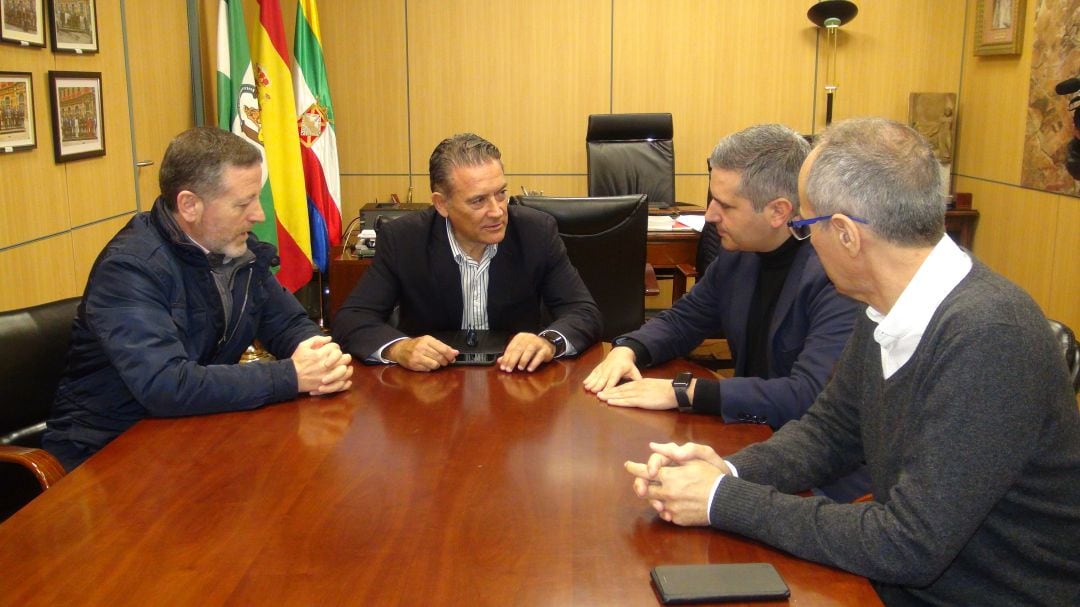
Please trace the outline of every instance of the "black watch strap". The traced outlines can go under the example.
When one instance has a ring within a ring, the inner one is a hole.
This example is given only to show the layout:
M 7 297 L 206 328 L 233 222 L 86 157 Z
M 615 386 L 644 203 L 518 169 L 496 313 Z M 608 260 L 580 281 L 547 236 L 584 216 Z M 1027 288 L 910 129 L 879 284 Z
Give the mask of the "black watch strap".
M 693 412 L 692 404 L 688 394 L 688 390 L 692 379 L 692 373 L 688 372 L 680 372 L 671 383 L 674 391 L 678 408 L 682 412 Z

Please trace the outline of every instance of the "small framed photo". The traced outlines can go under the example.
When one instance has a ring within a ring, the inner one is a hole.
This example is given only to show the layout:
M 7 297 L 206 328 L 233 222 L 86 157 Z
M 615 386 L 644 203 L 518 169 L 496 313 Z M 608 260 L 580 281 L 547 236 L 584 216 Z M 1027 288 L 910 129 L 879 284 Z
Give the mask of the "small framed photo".
M 59 163 L 79 159 L 105 155 L 105 130 L 103 126 L 102 85 L 100 72 L 77 72 L 49 71 L 51 112 L 55 162 Z
M 1021 54 L 1025 11 L 1025 0 L 977 0 L 976 13 L 975 55 L 1014 55 Z
M 49 9 L 49 19 L 52 47 L 54 52 L 91 53 L 98 52 L 98 38 L 95 0 L 50 0 Z
M 32 74 L 22 72 L 0 72 L 0 153 L 28 150 L 36 148 L 37 144 L 34 109 Z
M 43 8 L 43 0 L 0 0 L 0 41 L 24 46 L 45 47 L 45 38 Z

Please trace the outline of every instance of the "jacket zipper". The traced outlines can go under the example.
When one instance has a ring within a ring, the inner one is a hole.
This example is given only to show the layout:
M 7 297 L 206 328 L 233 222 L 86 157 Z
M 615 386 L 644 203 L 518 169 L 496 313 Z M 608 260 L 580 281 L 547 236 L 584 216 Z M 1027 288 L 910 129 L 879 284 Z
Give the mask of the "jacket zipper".
M 250 293 L 250 288 L 254 273 L 252 269 L 256 260 L 253 260 L 247 265 L 248 275 L 241 307 L 237 316 L 238 319 L 242 317 L 246 309 Z M 220 345 L 226 345 L 232 338 L 240 323 L 236 323 L 232 328 L 232 333 L 230 334 L 228 325 L 230 318 L 225 318 L 225 327 Z

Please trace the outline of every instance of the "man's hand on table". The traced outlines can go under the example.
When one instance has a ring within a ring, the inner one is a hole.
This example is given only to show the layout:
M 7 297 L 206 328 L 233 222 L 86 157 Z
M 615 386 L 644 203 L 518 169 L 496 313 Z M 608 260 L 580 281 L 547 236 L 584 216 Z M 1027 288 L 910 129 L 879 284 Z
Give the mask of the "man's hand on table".
M 395 342 L 389 346 L 383 356 L 388 360 L 392 361 L 409 370 L 425 372 L 435 370 L 446 366 L 452 363 L 460 352 L 428 334 L 420 337 L 405 339 Z
M 624 346 L 617 346 L 611 350 L 602 362 L 593 369 L 583 382 L 585 389 L 591 392 L 598 393 L 616 387 L 622 379 L 639 380 L 643 378 L 635 364 L 635 356 L 633 350 Z
M 516 370 L 523 370 L 529 372 L 533 372 L 543 364 L 553 360 L 556 351 L 555 347 L 551 342 L 536 334 L 522 332 L 515 335 L 508 344 L 502 355 L 497 359 L 496 363 L 503 372 L 512 372 Z

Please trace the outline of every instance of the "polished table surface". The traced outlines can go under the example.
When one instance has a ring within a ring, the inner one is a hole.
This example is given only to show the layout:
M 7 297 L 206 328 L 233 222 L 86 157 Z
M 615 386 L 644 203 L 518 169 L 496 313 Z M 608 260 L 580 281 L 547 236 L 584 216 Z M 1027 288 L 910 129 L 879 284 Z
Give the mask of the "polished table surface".
M 598 345 L 574 361 L 556 361 L 534 374 L 504 374 L 491 367 L 456 367 L 425 375 L 394 367 L 358 367 L 352 391 L 324 398 L 305 398 L 248 412 L 142 421 L 0 526 L 0 604 L 21 605 L 658 605 L 648 572 L 658 564 L 772 562 L 791 588 L 792 605 L 873 605 L 878 601 L 866 579 L 795 558 L 743 538 L 702 528 L 681 528 L 660 520 L 646 503 L 633 495 L 622 461 L 645 459 L 649 440 L 697 441 L 714 445 L 722 454 L 769 436 L 765 426 L 725 425 L 713 417 L 609 408 L 581 388 L 583 378 L 604 353 Z M 692 365 L 679 361 L 647 374 L 665 378 Z

